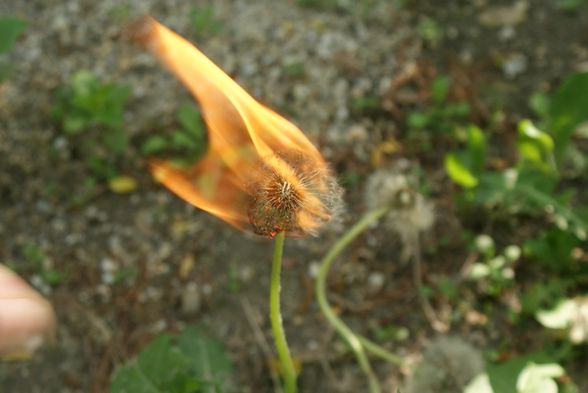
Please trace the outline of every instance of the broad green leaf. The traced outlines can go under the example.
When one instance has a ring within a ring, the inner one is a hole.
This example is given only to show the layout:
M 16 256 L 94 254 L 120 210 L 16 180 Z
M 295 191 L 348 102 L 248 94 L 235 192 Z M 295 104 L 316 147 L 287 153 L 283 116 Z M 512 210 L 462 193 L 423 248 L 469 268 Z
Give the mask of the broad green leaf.
M 466 188 L 472 188 L 478 186 L 478 179 L 466 165 L 463 159 L 462 159 L 455 153 L 449 153 L 445 158 L 444 162 L 446 171 L 451 179 L 456 183 Z
M 556 272 L 567 272 L 572 271 L 574 267 L 574 263 L 572 259 L 572 252 L 574 248 L 578 246 L 580 242 L 574 234 L 557 228 L 552 228 L 541 233 L 535 238 L 531 238 L 524 243 L 523 250 L 527 258 L 541 263 L 548 268 Z
M 199 327 L 187 328 L 181 336 L 162 334 L 152 341 L 136 358 L 117 370 L 114 374 L 111 385 L 110 393 L 222 393 L 229 378 L 232 366 L 219 343 L 205 336 Z
M 26 23 L 22 20 L 16 17 L 10 16 L 0 16 L 0 54 L 4 53 L 11 49 L 19 35 L 24 31 L 26 27 Z
M 553 134 L 555 145 L 555 156 L 559 163 L 562 159 L 576 126 L 582 122 L 588 119 L 588 72 L 582 72 L 570 76 L 562 83 L 552 98 L 550 110 L 550 128 Z
M 184 355 L 190 359 L 197 375 L 204 381 L 210 385 L 206 392 L 220 393 L 232 371 L 232 365 L 219 342 L 210 339 L 205 336 L 201 328 L 197 327 L 188 327 L 178 339 L 179 347 Z
M 173 343 L 175 338 L 167 333 L 158 337 L 139 355 L 137 359 L 115 373 L 111 386 L 111 393 L 133 392 L 184 393 L 196 392 L 200 382 L 188 373 L 189 361 Z
M 546 356 L 540 353 L 535 353 L 516 358 L 501 364 L 491 364 L 486 367 L 491 386 L 494 392 L 507 393 L 517 393 L 517 381 L 520 373 L 530 362 L 539 363 L 546 363 L 550 361 Z

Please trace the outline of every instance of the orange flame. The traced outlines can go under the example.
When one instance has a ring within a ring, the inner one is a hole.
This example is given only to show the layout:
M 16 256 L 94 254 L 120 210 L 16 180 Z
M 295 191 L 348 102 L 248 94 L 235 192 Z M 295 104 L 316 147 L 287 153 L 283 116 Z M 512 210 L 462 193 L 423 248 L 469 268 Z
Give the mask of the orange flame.
M 272 236 L 280 232 L 297 235 L 315 234 L 321 225 L 331 218 L 339 196 L 338 187 L 319 152 L 297 127 L 276 113 L 260 104 L 193 45 L 152 18 L 145 18 L 135 36 L 169 68 L 189 90 L 200 104 L 209 135 L 209 149 L 201 161 L 189 168 L 177 168 L 173 164 L 153 159 L 151 168 L 155 178 L 184 200 L 218 217 L 240 229 L 252 229 L 255 233 Z

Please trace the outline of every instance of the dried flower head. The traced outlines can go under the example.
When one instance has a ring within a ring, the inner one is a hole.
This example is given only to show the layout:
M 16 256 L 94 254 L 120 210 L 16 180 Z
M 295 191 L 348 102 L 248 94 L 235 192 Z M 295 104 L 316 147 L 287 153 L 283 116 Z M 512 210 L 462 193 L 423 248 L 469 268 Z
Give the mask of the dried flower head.
M 414 238 L 420 233 L 428 230 L 432 227 L 435 218 L 434 207 L 418 192 L 407 175 L 396 171 L 380 170 L 375 172 L 368 178 L 366 188 L 366 203 L 371 210 L 384 206 L 390 207 L 390 212 L 386 218 L 386 225 L 399 235 L 405 248 L 405 257 L 409 256 L 413 252 L 409 249 Z
M 251 198 L 248 213 L 249 220 L 255 233 L 272 237 L 281 232 L 302 236 L 306 234 L 315 235 L 320 227 L 338 213 L 340 209 L 342 192 L 328 168 L 309 168 L 302 155 L 292 159 L 276 156 L 269 159 L 265 159 L 256 181 L 249 187 Z M 285 161 L 280 165 L 271 165 L 275 161 Z
M 158 57 L 182 82 L 199 102 L 208 131 L 209 149 L 200 161 L 189 167 L 179 168 L 168 162 L 152 160 L 152 169 L 154 177 L 183 199 L 241 229 L 251 229 L 256 233 L 272 237 L 280 232 L 298 236 L 317 233 L 320 227 L 335 214 L 341 193 L 326 163 L 319 152 L 299 129 L 287 120 L 258 102 L 192 44 L 151 18 L 146 18 L 134 27 L 134 37 Z
M 425 352 L 422 360 L 408 381 L 407 388 L 407 393 L 453 393 L 462 392 L 466 385 L 484 369 L 484 364 L 481 352 L 459 337 L 441 336 L 430 343 Z

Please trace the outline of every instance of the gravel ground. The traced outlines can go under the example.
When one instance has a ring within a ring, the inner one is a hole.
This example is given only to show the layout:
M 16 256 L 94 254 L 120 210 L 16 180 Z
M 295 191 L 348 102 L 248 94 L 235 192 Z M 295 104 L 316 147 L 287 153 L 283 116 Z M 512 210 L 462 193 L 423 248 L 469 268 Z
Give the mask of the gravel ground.
M 0 14 L 16 15 L 28 20 L 28 28 L 8 58 L 18 66 L 18 72 L 0 87 L 0 260 L 13 265 L 52 300 L 60 320 L 58 344 L 27 363 L 0 365 L 1 392 L 106 392 L 111 371 L 163 330 L 178 331 L 188 323 L 201 322 L 225 343 L 236 365 L 239 392 L 271 392 L 273 387 L 265 365 L 263 349 L 255 337 L 254 325 L 270 340 L 266 310 L 271 242 L 238 232 L 182 202 L 151 181 L 138 148 L 148 135 L 174 125 L 174 113 L 180 104 L 191 100 L 186 91 L 150 55 L 126 40 L 125 26 L 136 17 L 148 13 L 197 44 L 204 52 L 251 93 L 301 126 L 344 179 L 350 171 L 362 176 L 373 170 L 373 150 L 390 137 L 402 138 L 399 119 L 379 109 L 376 114 L 354 109 L 353 102 L 364 97 L 384 97 L 394 77 L 423 58 L 444 59 L 445 46 L 454 47 L 466 63 L 489 59 L 488 53 L 472 50 L 502 42 L 502 49 L 525 55 L 523 71 L 515 55 L 515 75 L 505 83 L 522 80 L 527 88 L 541 87 L 544 69 L 551 81 L 588 60 L 579 44 L 563 50 L 557 41 L 546 42 L 547 65 L 536 66 L 535 54 L 524 52 L 538 29 L 529 26 L 543 5 L 534 6 L 511 29 L 525 38 L 523 46 L 509 49 L 508 42 L 520 42 L 515 38 L 500 41 L 496 38 L 513 33 L 491 23 L 475 33 L 456 17 L 464 2 L 454 1 L 443 11 L 434 2 L 416 1 L 411 9 L 384 0 L 348 5 L 336 11 L 305 8 L 294 2 L 223 0 L 210 2 L 222 27 L 212 35 L 200 36 L 191 29 L 189 16 L 193 3 L 175 0 L 89 1 L 19 0 L 0 2 Z M 66 137 L 50 114 L 58 87 L 68 84 L 74 72 L 87 68 L 101 78 L 129 85 L 133 92 L 125 113 L 125 128 L 131 137 L 131 147 L 120 162 L 120 171 L 137 179 L 140 187 L 130 195 L 116 195 L 102 188 L 80 204 L 71 201 L 85 192 L 86 169 L 75 141 Z M 350 356 L 338 356 L 336 337 L 326 327 L 312 300 L 311 268 L 344 227 L 334 225 L 320 237 L 287 242 L 284 273 L 285 325 L 295 354 L 303 361 L 302 392 L 364 392 L 364 380 Z M 336 303 L 350 313 L 350 322 L 364 332 L 391 321 L 409 328 L 411 337 L 394 348 L 412 359 L 432 332 L 423 317 L 413 312 L 415 300 L 408 278 L 410 268 L 399 261 L 398 242 L 391 234 L 379 233 L 358 242 L 333 280 L 333 291 L 365 307 L 357 312 L 343 300 Z M 448 22 L 447 39 L 434 48 L 425 43 L 415 27 L 427 14 Z M 66 280 L 56 287 L 47 286 L 22 252 L 31 243 L 42 250 L 42 266 L 64 272 Z M 349 206 L 342 222 L 347 222 L 364 208 L 362 187 L 347 184 Z M 437 197 L 439 215 L 436 233 L 458 226 L 447 202 Z M 402 372 L 380 363 L 377 370 L 389 391 L 404 382 Z M 466 255 L 450 248 L 434 273 L 458 268 Z M 481 345 L 493 340 L 485 333 L 463 325 L 454 330 Z M 112 272 L 135 270 L 135 278 L 112 283 Z M 486 1 L 466 8 L 475 16 L 492 7 Z M 442 177 L 442 169 L 424 165 L 431 180 Z M 579 19 L 568 22 L 569 31 L 586 32 Z M 522 109 L 523 95 L 513 92 L 513 103 Z M 558 53 L 557 61 L 549 62 L 549 53 Z M 489 74 L 502 77 L 499 66 Z M 569 64 L 560 60 L 569 54 Z

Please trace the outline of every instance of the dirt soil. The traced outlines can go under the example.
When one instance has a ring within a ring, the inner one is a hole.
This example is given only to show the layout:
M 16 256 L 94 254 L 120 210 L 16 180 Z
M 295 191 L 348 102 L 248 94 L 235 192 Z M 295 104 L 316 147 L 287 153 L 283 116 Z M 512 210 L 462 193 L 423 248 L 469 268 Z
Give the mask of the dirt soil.
M 313 269 L 338 236 L 365 211 L 365 180 L 376 168 L 403 165 L 420 168 L 433 187 L 430 197 L 437 213 L 435 228 L 425 241 L 437 251 L 425 257 L 425 283 L 441 276 L 456 276 L 468 257 L 441 162 L 444 145 L 429 156 L 405 141 L 404 123 L 407 109 L 422 106 L 433 76 L 448 73 L 462 77 L 461 90 L 451 93 L 479 106 L 473 120 L 488 121 L 489 91 L 504 105 L 505 127 L 494 137 L 508 144 L 515 137 L 514 121 L 529 114 L 527 99 L 534 90 L 550 91 L 565 75 L 588 64 L 588 13 L 561 11 L 549 0 L 519 1 L 524 10 L 517 18 L 493 17 L 492 11 L 509 1 L 352 1 L 337 9 L 304 7 L 295 1 L 229 0 L 209 1 L 222 28 L 212 34 L 200 35 L 193 31 L 189 16 L 193 3 L 182 1 L 15 0 L 0 3 L 0 14 L 21 16 L 29 26 L 8 57 L 19 70 L 0 86 L 0 261 L 8 263 L 46 295 L 54 305 L 59 321 L 58 342 L 25 363 L 0 363 L 0 389 L 1 393 L 107 392 L 112 371 L 162 331 L 179 331 L 188 324 L 200 323 L 225 344 L 235 366 L 237 392 L 274 392 L 268 368 L 266 344 L 272 350 L 267 298 L 272 241 L 240 233 L 215 218 L 184 203 L 152 180 L 139 147 L 149 135 L 175 126 L 174 111 L 191 97 L 152 57 L 126 39 L 125 28 L 134 17 L 148 13 L 191 40 L 257 98 L 296 122 L 330 160 L 346 190 L 346 210 L 339 224 L 330 226 L 317 238 L 287 239 L 283 277 L 284 324 L 294 355 L 302 362 L 301 392 L 366 392 L 365 380 L 351 356 L 324 321 L 313 298 Z M 391 324 L 408 328 L 409 338 L 385 344 L 394 352 L 416 360 L 426 342 L 437 335 L 419 310 L 409 264 L 401 261 L 401 241 L 379 226 L 357 240 L 334 269 L 329 281 L 331 300 L 347 323 L 369 337 L 380 328 Z M 88 172 L 78 139 L 67 137 L 51 113 L 58 87 L 67 85 L 74 73 L 85 68 L 103 79 L 131 86 L 132 96 L 125 108 L 125 127 L 131 138 L 131 146 L 117 165 L 121 173 L 137 179 L 139 187 L 130 195 L 116 195 L 102 184 L 88 193 Z M 542 336 L 517 330 L 500 319 L 485 325 L 467 317 L 453 324 L 449 331 L 484 349 L 505 341 L 516 349 L 541 348 Z M 375 360 L 376 370 L 388 393 L 403 387 L 407 372 Z M 46 285 L 24 251 L 32 246 L 41 250 L 43 268 L 62 272 L 64 279 L 58 285 Z M 414 101 L 390 93 L 390 85 L 406 74 Z M 418 27 L 427 17 L 436 20 L 440 36 L 429 40 Z M 432 303 L 435 308 L 450 315 L 453 306 L 441 296 Z M 364 97 L 377 97 L 376 107 L 356 105 Z M 588 391 L 586 375 L 575 375 L 581 391 Z M 393 140 L 399 144 L 395 151 L 381 150 L 382 143 Z M 471 291 L 464 287 L 462 296 L 472 298 Z M 301 63 L 302 72 L 290 72 Z M 120 274 L 112 283 L 112 271 Z

